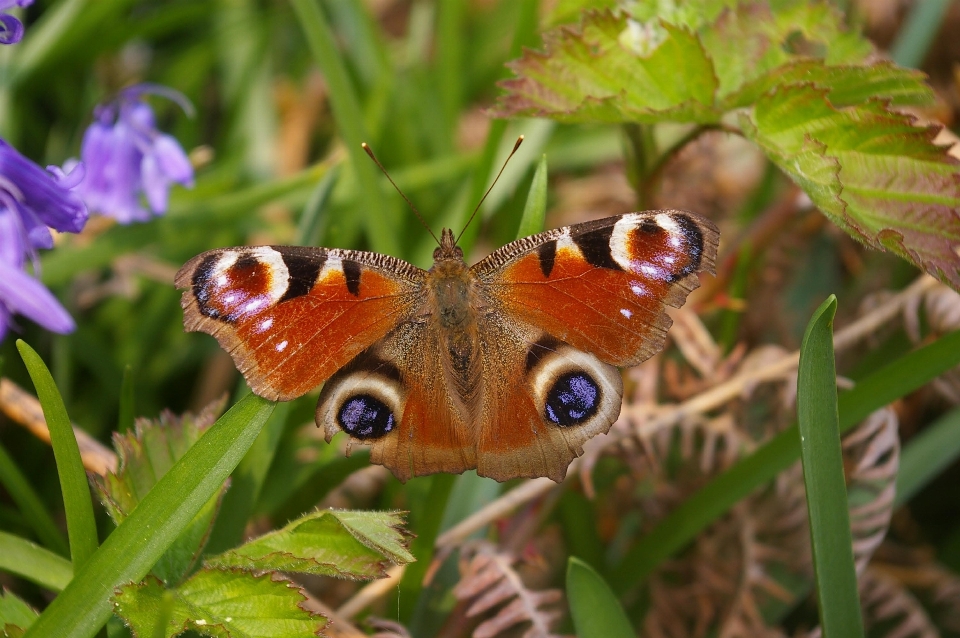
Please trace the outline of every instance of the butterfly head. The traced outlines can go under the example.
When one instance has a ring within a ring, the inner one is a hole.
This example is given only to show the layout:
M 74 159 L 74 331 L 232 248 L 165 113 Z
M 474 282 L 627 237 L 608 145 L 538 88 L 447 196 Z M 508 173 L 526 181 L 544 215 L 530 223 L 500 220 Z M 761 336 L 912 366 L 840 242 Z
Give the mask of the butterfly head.
M 443 228 L 441 236 L 440 245 L 434 250 L 433 257 L 435 264 L 442 262 L 449 262 L 453 261 L 462 263 L 464 260 L 463 250 L 456 244 L 456 240 L 451 229 Z

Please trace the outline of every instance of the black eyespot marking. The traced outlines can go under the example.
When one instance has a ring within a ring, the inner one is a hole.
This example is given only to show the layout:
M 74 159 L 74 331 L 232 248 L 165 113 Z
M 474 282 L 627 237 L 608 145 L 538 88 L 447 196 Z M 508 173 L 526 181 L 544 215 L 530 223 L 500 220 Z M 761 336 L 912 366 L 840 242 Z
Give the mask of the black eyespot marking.
M 562 427 L 578 425 L 591 418 L 598 410 L 600 404 L 601 394 L 600 387 L 592 377 L 584 371 L 576 370 L 561 375 L 548 393 L 545 406 L 545 415 L 548 420 Z
M 670 282 L 678 281 L 691 273 L 699 270 L 703 253 L 704 241 L 701 230 L 691 218 L 685 215 L 674 215 L 670 217 L 677 223 L 684 238 L 685 245 L 687 252 L 688 264 L 670 277 Z
M 648 218 L 644 218 L 637 227 L 637 231 L 638 230 L 647 234 L 653 234 L 658 232 L 662 232 L 663 229 L 657 224 L 655 220 Z
M 557 244 L 556 240 L 552 240 L 540 245 L 537 249 L 537 253 L 541 270 L 545 278 L 549 278 L 554 266 L 557 248 Z
M 348 291 L 355 296 L 359 296 L 360 288 L 361 265 L 358 262 L 347 259 L 342 261 L 342 266 Z
M 615 225 L 608 225 L 597 229 L 571 236 L 574 242 L 578 247 L 586 260 L 593 266 L 615 270 L 623 270 L 622 266 L 613 259 L 610 242 Z
M 315 284 L 319 273 L 326 259 L 324 255 L 311 257 L 280 251 L 283 260 L 288 270 L 288 287 L 279 301 L 281 303 L 294 298 L 308 294 Z
M 393 413 L 388 406 L 378 399 L 368 394 L 358 394 L 350 397 L 343 402 L 337 414 L 337 421 L 341 428 L 353 437 L 364 440 L 383 437 L 393 429 L 396 423 Z
M 529 372 L 541 361 L 544 356 L 555 352 L 562 343 L 549 335 L 545 335 L 535 343 L 530 346 L 528 350 L 525 362 L 525 369 Z
M 210 297 L 210 291 L 208 284 L 212 276 L 214 268 L 220 258 L 220 254 L 210 254 L 201 262 L 193 274 L 192 282 L 192 287 L 199 311 L 204 315 L 213 319 L 221 319 L 221 313 L 215 308 L 209 305 Z

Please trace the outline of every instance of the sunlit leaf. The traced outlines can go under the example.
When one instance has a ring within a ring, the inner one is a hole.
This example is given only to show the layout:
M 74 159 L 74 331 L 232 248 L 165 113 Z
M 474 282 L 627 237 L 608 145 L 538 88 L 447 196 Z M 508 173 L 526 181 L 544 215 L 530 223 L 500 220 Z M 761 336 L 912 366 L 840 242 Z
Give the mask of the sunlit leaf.
M 960 164 L 932 141 L 939 130 L 935 127 L 916 127 L 909 116 L 892 111 L 878 101 L 840 109 L 831 104 L 825 91 L 805 86 L 784 87 L 759 99 L 751 114 L 740 117 L 744 133 L 763 148 L 770 158 L 802 187 L 818 207 L 851 236 L 875 248 L 894 252 L 955 288 L 960 287 L 960 264 L 956 250 L 960 243 L 960 218 L 955 214 L 960 204 Z
M 150 576 L 141 583 L 122 586 L 114 599 L 114 611 L 126 621 L 138 636 L 151 636 L 157 619 L 164 611 L 165 600 L 170 610 L 169 597 L 173 597 L 172 608 L 164 635 L 169 638 L 190 630 L 202 635 L 220 638 L 299 638 L 320 633 L 327 620 L 300 607 L 307 598 L 296 586 L 285 580 L 273 580 L 271 574 L 255 575 L 245 571 L 204 568 L 175 589 L 165 589 L 159 580 Z
M 632 14 L 608 12 L 587 12 L 580 27 L 563 27 L 544 33 L 544 52 L 528 51 L 510 66 L 517 76 L 501 84 L 507 90 L 494 112 L 501 117 L 523 115 L 549 117 L 563 121 L 654 122 L 668 121 L 718 123 L 726 112 L 748 106 L 773 87 L 796 84 L 814 85 L 830 91 L 835 104 L 852 104 L 879 97 L 897 104 L 923 104 L 933 99 L 920 73 L 883 62 L 864 63 L 873 48 L 861 36 L 844 28 L 842 17 L 824 3 L 801 3 L 774 11 L 765 3 L 742 3 L 724 11 L 724 6 L 737 3 L 707 1 L 686 3 L 669 12 L 659 3 L 642 3 L 631 7 Z
M 156 422 L 146 419 L 138 420 L 134 431 L 114 434 L 114 442 L 120 461 L 119 470 L 115 473 L 93 477 L 92 482 L 101 500 L 115 524 L 119 525 L 158 481 L 187 451 L 216 419 L 223 407 L 223 401 L 218 401 L 197 415 L 187 414 L 179 417 L 165 411 Z M 153 572 L 166 583 L 176 582 L 194 564 L 207 539 L 221 500 L 227 488 L 226 483 L 213 495 L 154 567 Z
M 254 570 L 272 570 L 306 573 L 357 579 L 382 578 L 391 564 L 405 564 L 414 560 L 407 548 L 405 533 L 400 527 L 404 520 L 398 512 L 330 511 L 314 512 L 292 522 L 283 528 L 252 540 L 234 549 L 208 559 L 206 565 Z

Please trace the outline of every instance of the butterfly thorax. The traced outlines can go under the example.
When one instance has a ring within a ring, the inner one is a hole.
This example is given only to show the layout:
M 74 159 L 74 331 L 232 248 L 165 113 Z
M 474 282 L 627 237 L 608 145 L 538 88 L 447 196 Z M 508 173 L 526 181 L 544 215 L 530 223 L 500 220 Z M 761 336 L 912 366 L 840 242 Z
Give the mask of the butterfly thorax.
M 441 245 L 434 251 L 434 264 L 427 276 L 427 287 L 430 298 L 425 306 L 431 308 L 433 328 L 438 336 L 443 367 L 449 379 L 458 390 L 461 398 L 468 402 L 475 393 L 480 379 L 479 342 L 475 280 L 464 261 L 462 249 L 456 245 L 451 230 L 443 229 Z

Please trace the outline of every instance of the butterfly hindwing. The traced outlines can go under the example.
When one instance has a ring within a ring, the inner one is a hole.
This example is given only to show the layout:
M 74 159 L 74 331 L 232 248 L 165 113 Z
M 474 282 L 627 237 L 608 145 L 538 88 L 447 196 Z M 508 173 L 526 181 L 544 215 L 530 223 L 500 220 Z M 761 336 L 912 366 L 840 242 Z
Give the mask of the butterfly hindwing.
M 457 400 L 457 394 L 443 373 L 438 339 L 430 334 L 431 323 L 413 321 L 398 326 L 396 330 L 351 361 L 325 384 L 318 400 L 315 422 L 324 430 L 327 442 L 341 430 L 351 436 L 351 442 L 371 446 L 371 461 L 388 467 L 402 482 L 414 476 L 443 472 L 459 473 L 476 467 L 475 431 L 468 408 Z
M 425 272 L 403 261 L 376 253 L 320 248 L 259 246 L 211 250 L 192 259 L 177 274 L 176 285 L 185 289 L 181 303 L 185 311 L 185 329 L 210 333 L 232 357 L 254 392 L 272 400 L 288 400 L 311 391 L 360 352 L 384 336 L 411 313 L 419 298 Z

